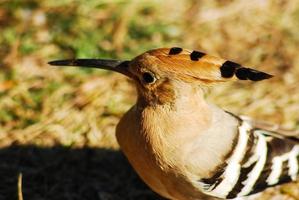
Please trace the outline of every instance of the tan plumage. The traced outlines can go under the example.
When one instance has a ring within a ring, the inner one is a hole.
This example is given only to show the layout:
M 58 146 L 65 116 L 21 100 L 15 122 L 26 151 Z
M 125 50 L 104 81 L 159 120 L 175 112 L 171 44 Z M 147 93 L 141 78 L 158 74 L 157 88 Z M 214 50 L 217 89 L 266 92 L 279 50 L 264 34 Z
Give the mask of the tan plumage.
M 169 199 L 181 200 L 207 199 L 212 196 L 222 198 L 231 198 L 249 195 L 271 186 L 296 179 L 298 172 L 298 163 L 299 147 L 295 138 L 286 138 L 271 130 L 253 129 L 257 123 L 233 115 L 205 101 L 202 88 L 211 84 L 233 80 L 247 80 L 258 81 L 272 77 L 271 75 L 242 66 L 236 63 L 195 51 L 185 50 L 175 47 L 151 50 L 129 61 L 104 60 L 98 59 L 53 61 L 49 63 L 55 65 L 71 65 L 103 68 L 119 72 L 126 75 L 135 81 L 138 94 L 138 99 L 135 105 L 123 116 L 116 129 L 116 135 L 121 148 L 140 177 L 156 192 Z M 276 144 L 284 148 L 279 151 L 274 149 Z M 277 162 L 272 162 L 274 158 Z

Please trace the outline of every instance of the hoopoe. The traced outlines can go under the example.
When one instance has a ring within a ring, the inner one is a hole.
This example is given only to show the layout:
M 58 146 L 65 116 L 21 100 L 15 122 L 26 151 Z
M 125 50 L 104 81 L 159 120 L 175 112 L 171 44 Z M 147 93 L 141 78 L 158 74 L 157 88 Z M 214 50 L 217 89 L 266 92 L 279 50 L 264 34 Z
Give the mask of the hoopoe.
M 281 134 L 279 129 L 274 130 L 246 118 L 237 116 L 205 101 L 204 97 L 203 88 L 217 83 L 235 80 L 242 80 L 259 81 L 273 77 L 266 73 L 242 66 L 242 65 L 197 51 L 192 51 L 176 47 L 150 50 L 129 61 L 97 59 L 83 59 L 61 60 L 48 62 L 52 65 L 63 66 L 81 66 L 99 68 L 119 72 L 134 80 L 138 93 L 137 103 L 122 117 L 116 129 L 116 136 L 122 150 L 133 167 L 146 184 L 153 190 L 166 198 L 176 200 L 186 200 L 207 199 L 211 197 L 230 199 L 251 195 L 280 184 L 296 180 L 298 176 L 299 139 L 293 134 Z

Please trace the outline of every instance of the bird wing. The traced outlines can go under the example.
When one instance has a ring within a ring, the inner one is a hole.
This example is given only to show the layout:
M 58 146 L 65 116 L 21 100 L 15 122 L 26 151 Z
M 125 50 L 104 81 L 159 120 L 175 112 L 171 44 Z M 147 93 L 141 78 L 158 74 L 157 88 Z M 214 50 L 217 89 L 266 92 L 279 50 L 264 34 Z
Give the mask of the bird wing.
M 259 126 L 265 124 L 263 123 L 254 122 L 246 118 L 241 118 L 234 116 L 240 121 L 238 131 L 238 141 L 235 145 L 232 155 L 225 161 L 225 166 L 223 169 L 216 171 L 212 177 L 206 178 L 199 180 L 200 186 L 204 193 L 217 197 L 230 199 L 250 195 L 261 191 L 269 187 L 271 187 L 288 182 L 297 180 L 299 169 L 299 139 L 292 133 L 285 134 L 278 132 L 278 128 L 268 126 L 264 129 Z M 275 128 L 275 131 L 271 130 Z

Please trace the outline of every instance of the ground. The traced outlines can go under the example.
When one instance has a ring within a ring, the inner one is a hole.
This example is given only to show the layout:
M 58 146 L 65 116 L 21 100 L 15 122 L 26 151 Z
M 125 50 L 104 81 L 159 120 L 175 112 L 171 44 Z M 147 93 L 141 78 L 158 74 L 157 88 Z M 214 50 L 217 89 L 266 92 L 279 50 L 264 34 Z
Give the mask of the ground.
M 119 150 L 114 133 L 116 124 L 124 113 L 134 104 L 136 97 L 133 84 L 123 76 L 99 70 L 67 68 L 59 68 L 47 65 L 48 60 L 78 57 L 83 58 L 92 57 L 129 59 L 151 48 L 179 46 L 185 48 L 198 50 L 238 62 L 274 75 L 272 79 L 256 83 L 242 82 L 220 85 L 207 89 L 207 98 L 212 102 L 232 112 L 279 124 L 289 129 L 299 129 L 299 56 L 298 52 L 299 40 L 299 2 L 295 0 L 286 1 L 268 0 L 234 0 L 210 0 L 198 1 L 194 0 L 178 1 L 170 0 L 160 1 L 132 0 L 128 1 L 118 0 L 110 1 L 91 0 L 87 1 L 79 0 L 42 1 L 36 0 L 0 0 L 0 183 L 0 199 L 16 199 L 18 195 L 18 175 L 22 174 L 22 192 L 24 199 L 93 199 L 113 200 L 122 199 L 159 199 L 137 176 Z M 291 199 L 299 199 L 299 182 L 265 191 L 258 200 Z

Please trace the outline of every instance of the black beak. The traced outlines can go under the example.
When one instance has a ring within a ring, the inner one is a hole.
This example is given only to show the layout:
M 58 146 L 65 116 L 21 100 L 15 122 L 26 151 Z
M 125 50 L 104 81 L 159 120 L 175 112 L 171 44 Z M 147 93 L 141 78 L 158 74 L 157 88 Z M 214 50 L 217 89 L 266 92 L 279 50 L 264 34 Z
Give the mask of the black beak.
M 129 63 L 130 61 L 113 60 L 105 59 L 69 59 L 67 60 L 57 60 L 48 62 L 48 64 L 56 66 L 75 66 L 93 68 L 105 69 L 108 70 L 118 72 L 125 75 L 129 77 L 131 77 L 131 74 L 128 69 Z

